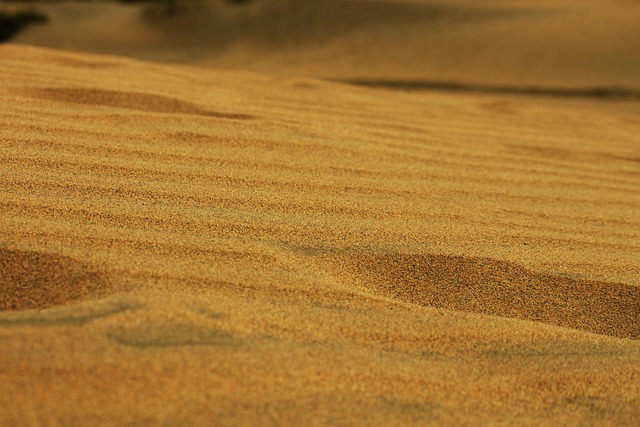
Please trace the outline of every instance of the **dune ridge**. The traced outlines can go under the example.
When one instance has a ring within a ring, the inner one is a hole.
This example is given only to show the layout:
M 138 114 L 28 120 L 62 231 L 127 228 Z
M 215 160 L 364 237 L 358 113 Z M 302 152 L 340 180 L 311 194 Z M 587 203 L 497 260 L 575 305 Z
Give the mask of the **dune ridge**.
M 0 425 L 57 424 L 321 425 L 595 424 L 636 425 L 640 415 L 640 344 L 638 333 L 640 194 L 637 153 L 640 122 L 626 102 L 584 104 L 527 96 L 389 91 L 317 80 L 204 69 L 6 44 L 0 47 L 0 325 Z

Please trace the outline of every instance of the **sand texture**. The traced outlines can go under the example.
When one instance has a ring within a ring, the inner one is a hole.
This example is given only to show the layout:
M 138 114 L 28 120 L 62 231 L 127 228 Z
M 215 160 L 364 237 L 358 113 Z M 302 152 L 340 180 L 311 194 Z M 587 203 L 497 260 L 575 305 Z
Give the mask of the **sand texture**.
M 0 47 L 0 425 L 202 425 L 640 425 L 640 123 L 637 101 L 571 101 L 532 96 L 393 91 L 318 80 L 205 69 L 9 44 Z

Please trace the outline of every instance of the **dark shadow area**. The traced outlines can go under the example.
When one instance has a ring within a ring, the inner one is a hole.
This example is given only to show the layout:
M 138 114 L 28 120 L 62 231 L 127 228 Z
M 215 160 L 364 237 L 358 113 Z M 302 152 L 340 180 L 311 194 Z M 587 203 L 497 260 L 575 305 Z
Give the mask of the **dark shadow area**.
M 487 85 L 475 85 L 443 81 L 403 80 L 369 79 L 351 79 L 347 80 L 335 80 L 336 82 L 360 86 L 409 91 L 435 91 L 469 93 L 506 94 L 572 98 L 586 98 L 620 100 L 640 100 L 640 91 L 626 88 L 616 87 L 566 88 L 526 87 Z
M 68 103 L 83 104 L 95 106 L 103 106 L 129 109 L 147 112 L 198 115 L 217 118 L 237 120 L 249 120 L 255 118 L 251 115 L 241 114 L 214 112 L 205 109 L 195 104 L 175 98 L 152 94 L 133 92 L 84 88 L 30 88 L 20 91 L 30 97 Z
M 60 311 L 60 310 L 43 312 L 39 311 L 13 312 L 7 313 L 2 317 L 0 317 L 0 326 L 7 327 L 36 326 L 82 326 L 94 321 L 145 308 L 144 304 L 124 302 L 123 303 L 111 304 L 88 309 L 84 307 L 78 310 L 77 306 L 68 306 L 69 310 Z
M 156 348 L 190 346 L 234 346 L 239 344 L 241 341 L 228 332 L 214 328 L 201 327 L 197 325 L 184 323 L 172 323 L 168 321 L 161 324 L 146 324 L 135 327 L 126 327 L 122 330 L 114 330 L 108 334 L 109 339 L 119 344 L 139 348 Z
M 625 338 L 640 339 L 640 287 L 617 283 L 595 281 L 542 274 L 530 271 L 516 264 L 487 258 L 474 258 L 458 256 L 389 253 L 374 255 L 365 254 L 338 256 L 332 260 L 334 271 L 339 278 L 388 297 L 413 304 L 534 321 L 595 333 Z
M 0 310 L 16 310 L 39 309 L 68 304 L 72 302 L 106 295 L 109 290 L 109 281 L 104 273 L 97 271 L 86 264 L 68 257 L 32 251 L 0 249 Z
M 13 12 L 4 11 L 0 10 L 0 42 L 6 42 L 25 27 L 32 24 L 42 24 L 48 22 L 47 16 L 40 12 L 29 9 L 26 9 Z

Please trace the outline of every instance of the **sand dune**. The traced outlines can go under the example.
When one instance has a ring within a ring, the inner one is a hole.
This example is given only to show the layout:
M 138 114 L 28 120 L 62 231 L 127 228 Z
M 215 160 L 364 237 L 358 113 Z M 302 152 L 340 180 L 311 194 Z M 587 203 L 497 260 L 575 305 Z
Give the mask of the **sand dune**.
M 222 0 L 184 0 L 181 13 L 171 17 L 144 19 L 141 6 L 128 6 L 111 3 L 87 4 L 43 4 L 39 6 L 51 16 L 49 25 L 32 27 L 17 37 L 16 42 L 54 48 L 123 55 L 149 60 L 213 66 L 289 76 L 310 76 L 346 80 L 402 81 L 480 86 L 541 88 L 550 90 L 604 88 L 640 90 L 640 35 L 636 29 L 640 18 L 640 2 L 628 0 L 520 0 L 507 2 L 496 0 L 304 0 L 254 0 L 241 5 L 228 4 Z
M 640 231 L 639 123 L 634 103 L 612 101 L 587 103 L 522 96 L 396 92 L 314 80 L 217 71 L 5 44 L 0 56 L 0 425 L 321 425 L 564 424 L 636 425 L 640 419 Z

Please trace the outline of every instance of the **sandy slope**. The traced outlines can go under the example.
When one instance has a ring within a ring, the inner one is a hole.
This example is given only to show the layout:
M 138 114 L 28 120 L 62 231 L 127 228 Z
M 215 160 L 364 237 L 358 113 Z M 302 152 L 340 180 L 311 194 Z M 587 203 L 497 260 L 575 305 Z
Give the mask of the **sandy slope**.
M 558 88 L 605 87 L 614 86 L 640 90 L 640 33 L 637 28 L 640 17 L 640 2 L 632 0 L 347 0 L 255 0 L 242 6 L 227 5 L 223 0 L 183 0 L 184 10 L 175 17 L 151 20 L 142 18 L 141 6 L 124 6 L 112 3 L 92 4 L 65 3 L 37 6 L 51 14 L 51 24 L 29 28 L 15 42 L 58 48 L 124 55 L 150 60 L 206 65 L 297 76 L 302 75 L 340 79 L 382 79 L 436 82 L 459 82 L 477 85 L 529 86 Z
M 620 110 L 527 98 L 403 93 L 346 86 L 309 79 L 286 79 L 138 62 L 117 58 L 7 45 L 0 47 L 0 409 L 1 425 L 183 425 L 444 424 L 586 424 L 637 425 L 640 418 L 640 237 L 639 116 Z

